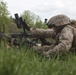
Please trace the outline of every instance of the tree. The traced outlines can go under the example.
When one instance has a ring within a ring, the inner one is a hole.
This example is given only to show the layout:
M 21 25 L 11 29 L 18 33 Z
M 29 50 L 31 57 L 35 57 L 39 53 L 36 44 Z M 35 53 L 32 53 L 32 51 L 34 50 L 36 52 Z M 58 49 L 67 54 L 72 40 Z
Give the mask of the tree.
M 0 0 L 0 32 L 1 32 L 3 24 L 6 26 L 4 27 L 8 27 L 5 25 L 7 25 L 9 21 L 8 14 L 9 16 L 9 11 L 7 9 L 6 2 L 5 2 L 2 0 Z
M 29 25 L 33 27 L 37 21 L 38 22 L 40 19 L 41 18 L 37 15 L 36 15 L 32 12 L 28 10 L 26 11 L 24 11 L 22 15 L 21 15 L 24 20 L 25 18 L 25 20 Z

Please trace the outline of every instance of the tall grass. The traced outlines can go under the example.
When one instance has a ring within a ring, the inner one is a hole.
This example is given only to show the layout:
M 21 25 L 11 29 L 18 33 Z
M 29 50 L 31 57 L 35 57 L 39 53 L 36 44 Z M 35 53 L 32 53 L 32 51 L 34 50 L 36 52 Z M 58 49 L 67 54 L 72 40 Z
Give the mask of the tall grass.
M 37 53 L 33 52 L 33 50 L 31 49 L 26 50 L 26 48 L 21 48 L 20 50 L 16 49 L 9 49 L 9 50 L 5 48 L 1 48 L 0 51 L 0 75 L 76 75 L 76 56 L 73 54 L 68 54 L 67 57 L 66 56 L 64 60 L 61 59 L 60 61 L 59 58 L 55 59 L 56 58 L 51 59 L 47 59 L 43 57 L 38 55 Z

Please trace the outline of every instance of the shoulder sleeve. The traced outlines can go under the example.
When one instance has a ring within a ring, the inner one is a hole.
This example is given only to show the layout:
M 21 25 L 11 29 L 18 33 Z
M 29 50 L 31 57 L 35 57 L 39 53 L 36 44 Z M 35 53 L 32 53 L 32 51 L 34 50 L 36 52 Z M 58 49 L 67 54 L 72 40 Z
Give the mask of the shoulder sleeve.
M 31 31 L 31 36 L 35 38 L 48 38 L 56 36 L 55 35 L 55 33 L 53 29 L 35 29 Z

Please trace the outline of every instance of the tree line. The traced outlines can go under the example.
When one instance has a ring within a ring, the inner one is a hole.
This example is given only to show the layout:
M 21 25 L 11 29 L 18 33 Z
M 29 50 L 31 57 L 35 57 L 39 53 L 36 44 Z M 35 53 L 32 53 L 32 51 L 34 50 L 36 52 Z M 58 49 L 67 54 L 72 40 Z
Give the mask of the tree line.
M 13 32 L 18 32 L 19 30 L 19 28 L 18 30 L 13 20 L 12 16 L 8 16 L 11 15 L 10 11 L 8 9 L 7 3 L 5 1 L 1 0 L 0 1 L 0 32 L 4 31 L 3 30 L 3 24 L 5 27 L 5 31 L 8 32 L 12 33 Z M 43 23 L 45 22 L 42 22 L 40 17 L 32 12 L 28 10 L 23 10 L 25 11 L 21 14 L 20 15 L 28 24 L 29 26 L 37 28 L 46 28 L 47 26 Z

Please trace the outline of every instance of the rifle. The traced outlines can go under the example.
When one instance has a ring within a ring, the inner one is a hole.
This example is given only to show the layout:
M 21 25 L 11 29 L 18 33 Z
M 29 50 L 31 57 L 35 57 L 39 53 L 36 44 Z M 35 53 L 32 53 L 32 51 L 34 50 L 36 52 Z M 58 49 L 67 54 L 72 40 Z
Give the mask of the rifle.
M 17 28 L 20 28 L 18 29 L 23 28 L 23 36 L 24 36 L 26 41 L 24 42 L 28 42 L 29 41 L 30 44 L 35 45 L 36 45 L 37 42 L 38 44 L 38 38 L 32 40 L 34 41 L 32 41 L 28 38 L 27 37 L 31 35 L 27 35 L 26 30 L 28 30 L 29 32 L 30 28 L 29 25 L 24 21 L 26 20 L 23 20 L 21 16 L 20 18 L 16 12 L 15 17 L 15 22 L 17 26 Z M 40 42 L 41 40 L 41 45 L 50 45 L 50 43 L 49 42 L 44 39 L 46 38 L 39 38 Z M 45 19 L 45 23 L 47 23 L 47 19 Z M 27 40 L 27 39 L 28 39 L 29 40 Z
M 15 17 L 15 22 L 17 26 L 17 28 L 20 28 L 18 29 L 23 28 L 23 32 L 24 30 L 23 35 L 24 36 L 26 41 L 24 42 L 27 42 L 33 45 L 37 45 L 35 44 L 38 43 L 38 38 L 32 40 L 34 41 L 32 41 L 28 38 L 27 37 L 32 35 L 27 35 L 26 30 L 28 30 L 29 32 L 30 28 L 26 22 L 25 23 L 25 19 L 24 21 L 21 16 L 20 18 L 16 12 Z M 39 38 L 39 40 L 40 40 L 42 45 L 50 45 L 49 41 L 48 43 L 44 38 Z M 46 18 L 46 20 L 47 20 L 47 19 Z
M 23 31 L 19 36 L 20 36 L 22 40 L 23 36 L 25 40 L 24 41 L 22 44 L 23 45 L 27 43 L 28 45 L 33 46 L 31 45 L 36 45 L 36 40 L 32 40 L 29 38 L 28 37 L 32 36 L 29 34 L 27 34 L 27 31 L 31 30 L 30 29 L 29 25 L 24 21 L 26 20 L 23 20 L 21 16 L 20 18 L 17 12 L 16 14 L 13 15 L 15 15 L 15 19 L 14 20 L 17 26 L 17 28 L 21 29 L 22 27 Z

